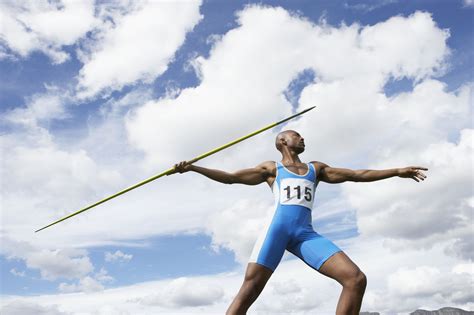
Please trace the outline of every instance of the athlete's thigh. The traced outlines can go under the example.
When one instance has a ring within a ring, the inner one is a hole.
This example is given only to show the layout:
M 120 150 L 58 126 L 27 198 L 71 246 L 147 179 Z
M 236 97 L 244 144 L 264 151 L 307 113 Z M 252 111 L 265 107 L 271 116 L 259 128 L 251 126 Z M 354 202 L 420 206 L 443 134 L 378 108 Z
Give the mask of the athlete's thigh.
M 338 246 L 328 239 L 309 228 L 299 235 L 297 239 L 290 244 L 286 249 L 301 259 L 312 268 L 319 271 L 322 265 L 331 257 L 337 253 L 343 251 Z
M 361 272 L 358 266 L 342 251 L 336 253 L 324 262 L 318 271 L 322 274 L 329 277 L 334 279 L 343 285 L 347 281 L 348 281 Z
M 281 260 L 285 251 L 289 238 L 287 231 L 279 224 L 268 224 L 267 228 L 262 230 L 253 248 L 249 261 L 249 263 L 256 263 L 262 266 L 264 266 L 274 271 L 277 267 Z

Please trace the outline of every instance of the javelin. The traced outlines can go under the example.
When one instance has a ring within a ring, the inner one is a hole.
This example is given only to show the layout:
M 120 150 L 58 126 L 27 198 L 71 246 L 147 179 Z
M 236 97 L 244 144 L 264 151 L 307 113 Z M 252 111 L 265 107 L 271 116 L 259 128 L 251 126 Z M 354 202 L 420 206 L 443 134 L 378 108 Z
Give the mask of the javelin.
M 125 193 L 143 185 L 147 183 L 157 179 L 165 175 L 169 175 L 174 174 L 175 168 L 173 167 L 159 174 L 149 178 L 139 183 L 125 189 L 115 194 L 101 200 L 93 204 L 75 212 L 54 222 L 39 229 L 35 231 L 35 233 L 47 228 L 58 223 L 74 216 L 105 202 Z M 191 164 L 231 146 L 242 141 L 289 120 L 294 118 L 307 112 L 316 106 L 313 106 L 278 122 L 269 125 L 245 136 L 237 139 L 224 145 L 212 150 L 197 157 L 187 162 Z

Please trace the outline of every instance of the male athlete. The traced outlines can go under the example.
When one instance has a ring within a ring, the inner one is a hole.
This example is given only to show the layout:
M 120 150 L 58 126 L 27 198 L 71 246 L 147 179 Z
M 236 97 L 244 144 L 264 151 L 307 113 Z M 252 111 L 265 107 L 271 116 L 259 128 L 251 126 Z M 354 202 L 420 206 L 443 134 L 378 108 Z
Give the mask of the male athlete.
M 321 162 L 302 163 L 298 157 L 305 149 L 304 139 L 296 131 L 288 130 L 279 133 L 276 138 L 276 147 L 282 154 L 282 162 L 267 161 L 253 168 L 245 169 L 232 173 L 195 166 L 184 161 L 175 165 L 175 172 L 183 173 L 189 171 L 195 171 L 217 181 L 228 184 L 237 183 L 251 185 L 256 185 L 266 181 L 275 195 L 275 212 L 266 221 L 265 227 L 256 242 L 249 261 L 243 284 L 225 314 L 244 314 L 259 295 L 282 258 L 285 249 L 302 259 L 305 263 L 322 274 L 338 281 L 343 287 L 336 310 L 336 315 L 349 314 L 359 314 L 366 285 L 366 276 L 350 258 L 336 245 L 313 230 L 311 214 L 316 186 L 321 181 L 329 183 L 339 183 L 347 181 L 362 182 L 376 181 L 396 176 L 413 179 L 418 182 L 427 177 L 421 170 L 428 170 L 423 167 L 411 167 L 382 170 L 354 170 L 331 167 Z

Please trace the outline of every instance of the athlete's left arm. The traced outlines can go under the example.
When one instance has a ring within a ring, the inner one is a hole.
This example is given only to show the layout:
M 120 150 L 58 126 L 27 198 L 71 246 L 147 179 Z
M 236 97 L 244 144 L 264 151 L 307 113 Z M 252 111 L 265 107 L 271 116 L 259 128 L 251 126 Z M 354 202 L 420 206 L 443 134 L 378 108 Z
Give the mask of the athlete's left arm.
M 397 176 L 404 178 L 411 178 L 417 182 L 425 180 L 426 176 L 421 170 L 427 171 L 427 168 L 418 166 L 380 170 L 354 170 L 342 168 L 337 168 L 331 167 L 324 163 L 316 161 L 312 162 L 316 169 L 319 180 L 329 183 L 341 183 L 346 181 L 361 182 L 370 182 L 384 179 Z

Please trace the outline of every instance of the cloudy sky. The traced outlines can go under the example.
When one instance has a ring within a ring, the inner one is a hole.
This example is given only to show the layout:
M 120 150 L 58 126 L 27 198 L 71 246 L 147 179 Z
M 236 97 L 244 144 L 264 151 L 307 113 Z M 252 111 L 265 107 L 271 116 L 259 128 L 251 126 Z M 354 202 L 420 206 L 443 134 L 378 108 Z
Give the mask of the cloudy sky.
M 474 311 L 473 172 L 473 35 L 474 4 L 473 0 L 295 1 L 26 1 L 4 0 L 0 2 L 0 72 L 1 216 L 0 237 L 1 291 L 0 310 L 2 314 L 200 314 L 223 313 L 239 289 L 250 253 L 266 214 L 271 211 L 273 198 L 267 186 L 222 185 L 193 172 L 165 177 L 37 234 L 33 231 L 57 219 L 184 161 L 313 105 L 318 108 L 281 127 L 300 131 L 307 145 L 302 161 L 319 160 L 332 166 L 359 169 L 378 169 L 418 165 L 430 168 L 424 183 L 398 177 L 374 183 L 319 184 L 312 222 L 317 231 L 334 241 L 368 276 L 368 284 L 361 311 L 376 311 L 386 314 L 405 314 L 418 308 L 435 309 L 448 305 Z M 311 269 L 290 254 L 286 255 L 249 313 L 334 314 L 342 286 Z M 263 161 L 281 159 L 273 144 L 278 127 L 201 161 L 197 165 L 231 171 L 254 166 Z

